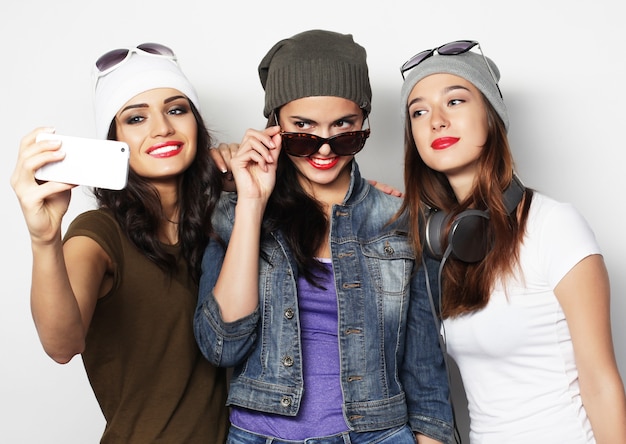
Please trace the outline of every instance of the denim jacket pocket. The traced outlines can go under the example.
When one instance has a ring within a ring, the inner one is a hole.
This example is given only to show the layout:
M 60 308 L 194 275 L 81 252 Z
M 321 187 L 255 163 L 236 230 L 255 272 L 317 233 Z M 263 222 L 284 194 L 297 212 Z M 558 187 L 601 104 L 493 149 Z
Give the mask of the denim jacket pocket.
M 405 293 L 409 287 L 410 283 L 411 275 L 414 266 L 415 256 L 407 235 L 402 233 L 392 233 L 362 244 L 362 249 L 373 284 L 378 291 L 384 294 L 395 295 L 401 295 Z

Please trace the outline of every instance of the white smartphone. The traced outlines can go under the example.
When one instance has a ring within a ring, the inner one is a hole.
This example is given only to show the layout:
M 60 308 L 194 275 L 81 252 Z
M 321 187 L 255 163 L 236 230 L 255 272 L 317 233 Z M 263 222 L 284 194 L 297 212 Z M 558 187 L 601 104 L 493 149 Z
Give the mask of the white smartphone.
M 60 161 L 49 163 L 38 169 L 35 174 L 36 180 L 51 181 L 116 190 L 123 189 L 127 183 L 129 164 L 129 147 L 125 142 L 77 137 L 65 136 L 53 133 L 40 133 L 35 140 L 62 140 L 60 150 L 65 152 L 65 158 Z

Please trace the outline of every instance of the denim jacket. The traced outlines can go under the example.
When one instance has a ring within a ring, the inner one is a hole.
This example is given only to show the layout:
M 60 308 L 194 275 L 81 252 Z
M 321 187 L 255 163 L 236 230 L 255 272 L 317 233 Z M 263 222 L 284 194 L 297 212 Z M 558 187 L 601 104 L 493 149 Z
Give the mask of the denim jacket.
M 333 205 L 330 232 L 330 246 L 338 303 L 340 375 L 344 401 L 344 418 L 352 431 L 369 431 L 390 428 L 409 423 L 413 430 L 447 443 L 453 441 L 453 428 L 447 376 L 434 319 L 428 298 L 422 261 L 416 261 L 408 236 L 405 219 L 385 225 L 399 208 L 402 200 L 377 190 L 360 176 L 357 164 L 353 160 L 350 187 L 342 205 Z M 302 362 L 297 289 L 298 269 L 281 232 L 274 232 L 260 243 L 265 258 L 259 261 L 259 304 L 255 312 L 237 321 L 225 323 L 212 293 L 226 252 L 219 241 L 211 241 L 204 254 L 198 304 L 194 321 L 194 331 L 201 350 L 208 360 L 218 366 L 235 367 L 229 390 L 228 404 L 278 414 L 296 416 L 304 389 L 301 366 L 315 364 Z M 233 225 L 236 196 L 229 192 L 221 199 L 214 217 L 215 233 L 228 243 Z M 431 291 L 437 292 L 437 263 L 427 259 Z

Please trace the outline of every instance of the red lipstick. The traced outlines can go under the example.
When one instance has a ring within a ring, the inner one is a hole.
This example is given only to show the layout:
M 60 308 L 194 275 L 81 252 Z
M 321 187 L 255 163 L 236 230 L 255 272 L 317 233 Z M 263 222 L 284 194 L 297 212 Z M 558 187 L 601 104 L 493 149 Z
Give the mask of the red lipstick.
M 151 147 L 147 150 L 147 154 L 159 158 L 166 158 L 174 156 L 180 153 L 183 147 L 183 143 L 179 141 L 170 141 L 162 143 L 156 144 Z
M 323 159 L 308 157 L 307 160 L 310 165 L 315 168 L 321 170 L 327 170 L 333 168 L 339 161 L 339 157 L 327 158 Z
M 447 148 L 453 145 L 458 142 L 461 138 L 453 137 L 442 137 L 435 140 L 431 143 L 431 147 L 436 150 L 442 150 Z

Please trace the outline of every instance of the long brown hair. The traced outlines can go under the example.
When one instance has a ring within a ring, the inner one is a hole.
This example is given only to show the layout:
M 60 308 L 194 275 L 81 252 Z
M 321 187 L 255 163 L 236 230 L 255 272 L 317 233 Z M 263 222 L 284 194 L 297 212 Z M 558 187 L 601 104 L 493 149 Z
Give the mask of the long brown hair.
M 448 257 L 442 272 L 442 316 L 446 318 L 481 309 L 486 305 L 497 280 L 513 272 L 519 257 L 519 250 L 524 234 L 533 190 L 527 189 L 520 208 L 508 215 L 502 194 L 512 181 L 514 170 L 514 163 L 504 124 L 487 99 L 483 96 L 487 112 L 488 124 L 488 136 L 478 161 L 478 175 L 471 193 L 462 203 L 458 201 L 445 175 L 428 167 L 419 155 L 412 134 L 410 117 L 407 112 L 404 139 L 405 156 L 404 165 L 405 199 L 399 213 L 406 212 L 409 217 L 412 239 L 418 258 L 423 252 L 422 228 L 428 207 L 444 210 L 453 217 L 468 208 L 490 211 L 489 234 L 494 246 L 482 261 L 475 263 L 467 263 Z M 448 226 L 444 233 L 444 249 L 447 245 Z

